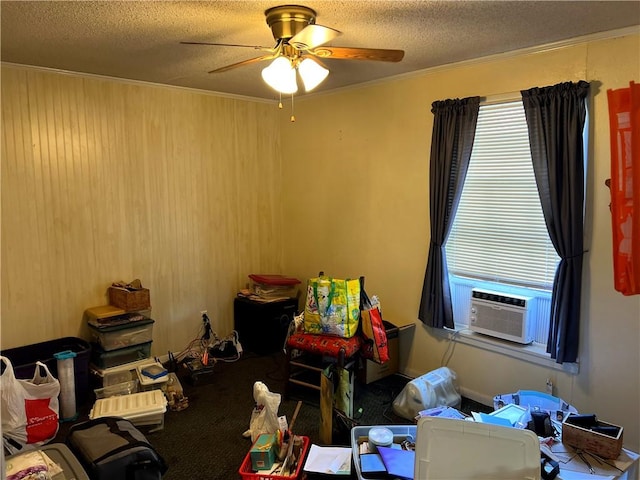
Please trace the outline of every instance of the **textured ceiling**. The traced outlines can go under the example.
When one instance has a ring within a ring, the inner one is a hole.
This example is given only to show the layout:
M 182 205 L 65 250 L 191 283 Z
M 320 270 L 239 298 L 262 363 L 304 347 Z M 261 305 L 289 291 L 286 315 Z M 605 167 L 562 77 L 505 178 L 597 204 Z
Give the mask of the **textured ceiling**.
M 268 99 L 275 99 L 275 94 L 261 81 L 260 72 L 268 62 L 260 62 L 221 73 L 207 74 L 211 70 L 257 56 L 261 54 L 249 48 L 184 45 L 179 41 L 196 41 L 273 47 L 274 41 L 263 11 L 281 3 L 257 0 L 246 1 L 4 1 L 0 3 L 1 27 L 1 61 L 165 84 Z M 401 49 L 407 53 L 400 63 L 329 59 L 324 61 L 331 71 L 330 76 L 316 91 L 325 91 L 450 63 L 566 40 L 586 35 L 640 25 L 640 1 L 413 1 L 306 1 L 302 4 L 317 11 L 316 23 L 337 29 L 343 34 L 331 42 L 330 46 Z

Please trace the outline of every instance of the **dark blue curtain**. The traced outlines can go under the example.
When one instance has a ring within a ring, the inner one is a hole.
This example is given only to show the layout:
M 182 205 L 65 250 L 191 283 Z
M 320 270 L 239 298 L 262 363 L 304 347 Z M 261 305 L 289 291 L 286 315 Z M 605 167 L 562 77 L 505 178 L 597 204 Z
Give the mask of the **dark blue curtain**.
M 418 318 L 428 326 L 439 328 L 454 328 L 451 297 L 445 251 L 445 243 L 458 205 L 467 171 L 473 145 L 479 109 L 479 96 L 462 99 L 453 99 L 433 102 L 432 109 L 434 120 L 431 148 L 429 185 L 430 203 L 430 221 L 431 237 Z
M 530 145 L 534 171 L 543 213 L 550 238 L 561 260 L 555 275 L 551 304 L 551 315 L 547 351 L 557 363 L 576 362 L 578 354 L 583 257 L 584 250 L 583 239 L 585 199 L 585 158 L 583 132 L 587 113 L 587 98 L 589 94 L 589 83 L 580 81 L 576 83 L 567 82 L 552 86 L 521 91 L 528 126 Z

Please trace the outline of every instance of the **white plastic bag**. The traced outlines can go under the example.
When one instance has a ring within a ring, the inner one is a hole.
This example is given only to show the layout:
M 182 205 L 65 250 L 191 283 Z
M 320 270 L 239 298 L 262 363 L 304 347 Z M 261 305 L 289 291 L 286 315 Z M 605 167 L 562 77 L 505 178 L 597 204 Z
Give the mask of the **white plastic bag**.
M 409 420 L 414 420 L 420 411 L 431 408 L 445 406 L 459 408 L 461 401 L 461 397 L 457 390 L 455 383 L 456 376 L 454 372 L 447 367 L 441 367 L 411 381 L 407 384 L 393 402 L 393 411 L 398 415 Z
M 0 356 L 0 362 L 4 364 L 5 369 L 0 378 L 0 390 L 1 422 L 4 447 L 13 454 L 39 447 L 53 439 L 57 434 L 59 426 L 59 400 L 60 386 L 59 382 L 50 372 L 47 366 L 43 363 L 37 361 L 33 379 L 29 380 L 16 379 L 12 365 L 8 358 Z M 41 369 L 45 371 L 45 375 L 41 375 Z
M 243 436 L 250 437 L 253 444 L 261 434 L 271 434 L 276 433 L 279 428 L 278 415 L 278 411 L 281 401 L 281 395 L 277 393 L 272 393 L 264 383 L 259 381 L 254 383 L 253 392 L 255 403 L 254 409 L 251 414 L 249 429 L 243 433 Z

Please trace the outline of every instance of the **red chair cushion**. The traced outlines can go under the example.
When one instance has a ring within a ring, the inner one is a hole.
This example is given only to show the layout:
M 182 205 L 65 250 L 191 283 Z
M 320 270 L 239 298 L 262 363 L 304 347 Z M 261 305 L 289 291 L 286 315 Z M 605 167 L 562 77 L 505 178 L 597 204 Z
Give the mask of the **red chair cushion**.
M 362 341 L 359 335 L 353 337 L 348 339 L 335 336 L 304 333 L 295 333 L 288 338 L 287 343 L 287 347 L 319 355 L 325 355 L 334 358 L 338 358 L 341 350 L 344 350 L 344 358 L 349 358 L 356 354 L 361 347 Z

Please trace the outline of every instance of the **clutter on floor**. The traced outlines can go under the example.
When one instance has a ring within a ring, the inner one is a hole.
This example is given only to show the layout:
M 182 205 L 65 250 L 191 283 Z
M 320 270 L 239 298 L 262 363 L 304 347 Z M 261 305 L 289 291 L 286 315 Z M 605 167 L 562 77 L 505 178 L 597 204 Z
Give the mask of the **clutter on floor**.
M 42 446 L 38 449 L 12 456 L 6 457 L 6 480 L 31 480 L 50 479 L 55 480 L 62 479 L 89 480 L 89 478 L 80 462 L 66 445 L 61 443 L 53 443 Z
M 396 398 L 393 402 L 393 409 L 396 414 L 408 420 L 414 420 L 422 410 L 442 406 L 446 406 L 460 408 L 461 397 L 457 389 L 455 372 L 447 367 L 441 367 L 437 369 L 410 381 Z
M 206 311 L 203 311 L 201 328 L 199 334 L 181 351 L 177 353 L 169 352 L 169 369 L 176 370 L 182 366 L 187 369 L 191 383 L 195 385 L 201 378 L 211 377 L 215 371 L 216 362 L 223 362 L 230 363 L 239 360 L 242 356 L 244 350 L 237 331 L 233 331 L 224 338 L 220 338 L 211 326 L 211 321 Z
M 240 476 L 246 480 L 291 478 L 296 479 L 300 477 L 305 458 L 310 446 L 310 441 L 309 437 L 293 434 L 293 430 L 302 402 L 298 402 L 289 424 L 284 417 L 278 417 L 278 410 L 280 403 L 280 394 L 269 392 L 268 388 L 261 382 L 255 382 L 254 387 L 254 397 L 256 404 L 251 417 L 251 428 L 242 435 L 251 436 L 252 445 L 239 469 Z M 268 412 L 263 415 L 264 410 Z
M 273 434 L 277 432 L 279 428 L 278 413 L 281 401 L 281 395 L 270 391 L 268 387 L 262 382 L 258 380 L 253 387 L 253 396 L 255 405 L 251 413 L 249 424 L 249 428 L 242 434 L 246 438 L 250 438 L 254 444 L 262 434 Z
M 36 362 L 35 372 L 31 380 L 17 379 L 11 362 L 7 357 L 0 356 L 0 361 L 4 369 L 0 379 L 0 392 L 3 445 L 12 454 L 17 453 L 46 444 L 56 436 L 59 426 L 59 400 L 60 386 L 59 382 L 51 373 L 48 367 L 43 362 Z
M 308 282 L 306 310 L 298 316 L 282 314 L 284 308 L 296 310 L 297 299 L 280 295 L 292 293 L 299 280 L 277 275 L 252 275 L 253 290 L 263 296 L 260 302 L 242 296 L 235 299 L 236 324 L 245 328 L 253 353 L 276 352 L 286 345 L 285 390 L 291 383 L 313 388 L 320 392 L 318 436 L 321 445 L 312 444 L 309 436 L 294 429 L 302 402 L 298 402 L 290 422 L 279 412 L 283 397 L 261 381 L 253 382 L 253 407 L 244 436 L 252 440 L 237 471 L 244 480 L 302 479 L 308 474 L 355 476 L 360 480 L 379 478 L 466 478 L 568 480 L 591 478 L 625 479 L 638 478 L 640 456 L 623 448 L 624 427 L 603 421 L 596 413 L 582 413 L 564 400 L 549 394 L 525 389 L 493 397 L 493 410 L 462 412 L 455 372 L 446 365 L 400 385 L 401 392 L 389 402 L 389 410 L 411 424 L 361 425 L 354 417 L 355 370 L 371 369 L 359 377 L 364 386 L 396 371 L 376 370 L 397 360 L 397 338 L 387 334 L 399 329 L 383 320 L 379 301 L 373 297 L 359 306 L 368 310 L 368 335 L 360 335 L 347 307 L 357 282 L 362 299 L 365 279 L 354 282 L 333 279 L 322 275 Z M 149 434 L 164 429 L 166 411 L 181 412 L 190 405 L 175 370 L 182 366 L 194 386 L 200 378 L 214 374 L 218 362 L 233 363 L 243 356 L 242 333 L 235 330 L 225 337 L 218 337 L 205 310 L 199 334 L 178 354 L 170 353 L 166 365 L 150 355 L 155 320 L 150 317 L 150 294 L 138 280 L 129 283 L 117 282 L 109 288 L 110 305 L 90 308 L 84 312 L 92 343 L 71 337 L 4 351 L 1 359 L 2 426 L 8 479 L 56 480 L 66 478 L 101 480 L 121 477 L 125 470 L 144 466 L 143 479 L 159 479 L 168 470 L 165 462 L 138 427 L 145 427 Z M 255 312 L 278 314 L 277 324 L 265 322 L 273 337 L 254 335 Z M 77 405 L 88 401 L 90 384 L 94 384 L 95 400 L 86 420 L 77 424 Z M 298 378 L 292 367 L 309 368 L 320 375 L 318 384 Z M 52 442 L 60 428 L 60 422 L 68 422 L 67 446 Z M 333 446 L 333 436 L 340 427 L 347 434 L 349 446 Z M 305 363 L 310 352 L 320 358 L 320 364 Z M 33 398 L 40 409 L 24 407 Z M 345 345 L 351 341 L 357 346 L 347 352 Z M 313 335 L 305 330 L 320 329 Z M 323 335 L 326 328 L 333 336 Z
M 96 400 L 89 414 L 90 419 L 114 416 L 129 420 L 136 426 L 151 426 L 155 429 L 162 429 L 164 425 L 164 418 L 168 405 L 167 397 L 172 399 L 174 409 L 176 404 L 186 409 L 187 399 L 182 396 L 182 389 L 176 377 L 169 377 L 169 371 L 156 359 L 151 358 L 151 347 L 153 340 L 153 329 L 155 321 L 150 317 L 150 293 L 137 279 L 129 283 L 115 282 L 108 288 L 110 305 L 89 308 L 84 312 L 91 337 L 91 357 L 90 368 L 93 382 L 98 384 L 98 388 L 94 389 Z M 172 393 L 170 397 L 166 394 L 170 389 Z
M 124 472 L 131 472 L 133 479 L 146 480 L 160 479 L 167 469 L 165 461 L 155 450 L 147 440 L 144 434 L 137 429 L 132 422 L 114 415 L 103 418 L 95 418 L 91 420 L 73 425 L 69 433 L 67 442 L 76 456 L 84 466 L 92 480 L 110 480 L 123 477 Z

